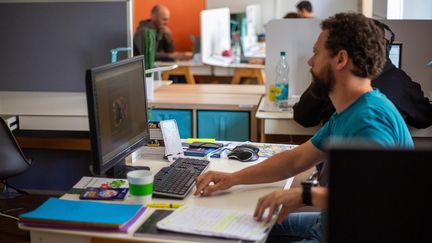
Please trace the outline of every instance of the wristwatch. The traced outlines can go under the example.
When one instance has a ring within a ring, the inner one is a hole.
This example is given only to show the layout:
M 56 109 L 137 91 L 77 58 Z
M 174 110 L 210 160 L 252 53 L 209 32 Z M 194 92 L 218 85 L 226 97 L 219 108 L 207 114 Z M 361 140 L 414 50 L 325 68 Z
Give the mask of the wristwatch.
M 302 194 L 302 201 L 304 205 L 308 206 L 312 206 L 311 189 L 313 187 L 318 186 L 318 181 L 316 180 L 308 180 L 301 182 L 301 184 L 303 189 Z

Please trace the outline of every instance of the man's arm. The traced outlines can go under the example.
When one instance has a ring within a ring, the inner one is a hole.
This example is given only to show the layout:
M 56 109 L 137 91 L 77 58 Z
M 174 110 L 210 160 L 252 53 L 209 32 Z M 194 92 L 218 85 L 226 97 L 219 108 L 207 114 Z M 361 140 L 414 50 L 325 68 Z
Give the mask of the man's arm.
M 274 182 L 288 178 L 308 169 L 324 159 L 325 154 L 314 146 L 311 141 L 307 141 L 307 142 L 291 150 L 288 150 L 275 155 L 260 163 L 246 168 L 234 173 L 226 173 L 210 171 L 198 177 L 196 185 L 197 189 L 193 195 L 209 195 L 215 191 L 227 189 L 235 185 L 244 184 L 253 184 Z

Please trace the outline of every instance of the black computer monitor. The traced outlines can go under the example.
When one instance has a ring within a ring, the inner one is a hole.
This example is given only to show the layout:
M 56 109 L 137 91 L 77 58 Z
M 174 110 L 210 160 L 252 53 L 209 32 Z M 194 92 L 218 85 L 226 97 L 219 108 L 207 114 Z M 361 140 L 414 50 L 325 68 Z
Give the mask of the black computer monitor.
M 140 147 L 148 143 L 149 139 L 146 90 L 145 85 L 145 72 L 143 56 L 135 57 L 87 70 L 86 77 L 86 88 L 90 133 L 92 156 L 92 170 L 95 175 L 104 175 L 112 177 L 125 177 L 126 169 L 125 158 Z
M 401 68 L 402 64 L 402 43 L 392 43 L 390 47 L 389 58 L 394 65 L 398 68 Z
M 430 199 L 432 162 L 432 147 L 428 150 L 394 150 L 372 149 L 334 149 L 329 152 L 330 173 L 328 211 L 327 216 L 327 242 L 430 242 L 430 229 L 432 214 Z

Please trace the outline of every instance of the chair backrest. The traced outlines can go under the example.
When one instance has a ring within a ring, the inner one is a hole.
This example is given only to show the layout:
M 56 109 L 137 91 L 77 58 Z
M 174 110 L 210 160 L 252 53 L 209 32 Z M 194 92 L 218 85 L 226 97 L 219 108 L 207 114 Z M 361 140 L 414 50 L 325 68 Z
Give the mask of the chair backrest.
M 25 171 L 30 168 L 30 161 L 26 159 L 23 153 L 15 139 L 14 135 L 12 133 L 4 120 L 0 118 L 0 179 L 3 180 L 8 178 L 19 174 Z

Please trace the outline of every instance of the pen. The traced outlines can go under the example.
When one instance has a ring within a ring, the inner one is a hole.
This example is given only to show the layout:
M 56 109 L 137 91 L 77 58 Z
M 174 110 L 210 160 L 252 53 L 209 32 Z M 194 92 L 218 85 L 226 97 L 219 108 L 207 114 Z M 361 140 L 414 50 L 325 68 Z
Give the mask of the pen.
M 153 208 L 177 208 L 183 206 L 183 204 L 173 203 L 150 203 L 145 205 L 148 207 Z

